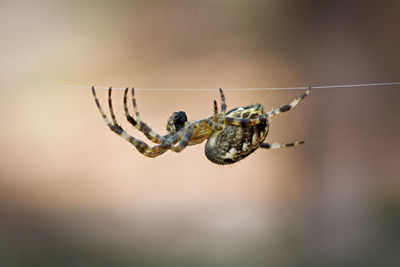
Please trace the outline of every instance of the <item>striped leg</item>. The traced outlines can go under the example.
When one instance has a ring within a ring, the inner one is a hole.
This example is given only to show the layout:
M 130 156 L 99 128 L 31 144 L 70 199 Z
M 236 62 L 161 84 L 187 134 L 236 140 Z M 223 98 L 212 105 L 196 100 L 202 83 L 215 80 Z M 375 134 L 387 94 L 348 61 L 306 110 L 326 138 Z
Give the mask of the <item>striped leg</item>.
M 130 114 L 128 110 L 127 103 L 127 95 L 129 88 L 126 88 L 124 92 L 124 96 L 123 100 L 124 104 L 125 115 L 129 123 L 136 128 L 137 128 L 137 122 Z
M 297 105 L 302 102 L 303 99 L 310 93 L 311 87 L 311 85 L 303 94 L 295 99 L 289 104 L 261 115 L 255 119 L 239 118 L 232 117 L 228 117 L 220 118 L 222 119 L 224 124 L 229 125 L 233 125 L 237 126 L 246 127 L 253 126 L 266 121 L 268 117 L 271 117 L 290 110 Z
M 140 116 L 138 110 L 134 96 L 134 90 L 132 87 L 132 99 L 136 117 L 137 117 L 137 121 L 130 115 L 127 104 L 127 96 L 129 88 L 126 88 L 124 92 L 124 105 L 125 115 L 127 119 L 131 124 L 133 126 L 140 131 L 150 140 L 155 143 L 160 144 L 165 138 L 161 136 L 150 128 L 147 124 L 142 121 Z
M 93 94 L 96 105 L 103 118 L 108 126 L 111 128 L 113 127 L 113 125 L 109 120 L 107 116 L 103 110 L 96 95 L 95 89 L 93 85 L 92 88 L 92 94 Z
M 276 109 L 266 113 L 268 117 L 271 117 L 290 110 L 297 105 L 302 102 L 305 97 L 309 94 L 311 90 L 311 85 L 303 94 L 295 99 L 289 104 Z
M 202 119 L 204 120 L 197 121 L 197 123 L 204 126 L 208 126 L 210 128 L 215 131 L 219 131 L 223 129 L 223 126 L 220 124 L 215 123 L 215 122 L 210 119 Z
M 187 146 L 197 144 L 207 139 L 212 134 L 216 131 L 221 131 L 223 128 L 223 126 L 218 124 L 209 118 L 210 119 L 205 119 L 193 122 L 179 130 L 178 134 L 176 134 L 172 137 L 164 136 L 170 143 L 175 144 L 180 140 L 181 141 L 179 145 L 171 148 L 171 151 L 179 152 Z M 177 135 L 177 138 L 173 137 Z M 195 131 L 198 129 L 200 131 Z M 168 133 L 171 135 L 173 133 Z
M 218 106 L 216 100 L 214 100 L 214 116 L 218 115 Z
M 111 96 L 112 92 L 112 87 L 110 87 L 108 91 L 108 102 L 111 118 L 114 126 L 119 126 L 117 121 L 116 120 L 116 119 L 112 105 L 112 100 Z
M 226 112 L 227 105 L 226 104 L 225 100 L 225 96 L 223 92 L 222 88 L 219 89 L 221 100 L 221 115 L 219 120 L 219 124 L 222 125 L 224 124 L 224 115 Z
M 153 158 L 158 156 L 170 150 L 175 152 L 179 152 L 183 150 L 187 145 L 187 141 L 182 141 L 187 134 L 185 127 L 183 129 L 169 138 L 169 139 L 165 140 L 160 144 L 156 145 L 152 147 L 148 146 L 146 143 L 131 136 L 124 131 L 118 134 L 136 147 L 139 152 L 145 156 Z M 172 144 L 178 143 L 179 139 L 181 141 L 175 148 Z M 193 136 L 191 135 L 185 138 L 190 138 Z
M 220 91 L 221 101 L 221 114 L 225 114 L 227 106 L 225 102 L 225 96 L 221 87 L 219 90 Z
M 136 147 L 137 150 L 145 156 L 148 157 L 152 157 L 150 158 L 156 157 L 164 153 L 170 149 L 171 145 L 172 144 L 166 141 L 162 143 L 151 147 L 144 142 L 140 140 L 133 137 L 126 132 L 124 131 L 119 131 L 121 132 L 116 132 L 116 133 Z
M 135 96 L 134 93 L 134 89 L 133 87 L 131 91 L 132 97 L 132 101 L 135 114 L 138 120 L 141 121 L 141 119 L 138 109 L 136 102 Z
M 96 105 L 103 118 L 110 129 L 114 132 L 120 135 L 124 130 L 118 124 L 115 118 L 115 115 L 113 111 L 110 95 L 111 90 L 112 90 L 110 86 L 109 93 L 109 103 L 110 111 L 113 122 L 112 124 L 105 113 L 102 108 L 97 97 L 94 86 L 92 86 L 92 93 L 94 97 Z
M 225 96 L 221 87 L 219 90 L 220 91 L 221 101 L 221 114 L 219 122 L 220 125 L 231 125 L 245 127 L 253 126 L 260 123 L 264 121 L 266 121 L 266 114 L 264 114 L 255 119 L 242 118 L 228 117 L 223 116 L 225 115 L 227 106 L 225 102 Z
M 191 124 L 187 129 L 185 132 L 178 145 L 174 146 L 171 146 L 170 150 L 174 152 L 180 152 L 185 148 L 186 148 L 189 143 L 192 139 L 194 132 L 194 131 L 197 126 L 196 124 Z
M 172 146 L 169 150 L 176 152 L 180 152 L 185 148 L 186 148 L 191 141 L 192 141 L 196 128 L 200 127 L 203 128 L 205 127 L 203 126 L 207 126 L 213 130 L 216 131 L 222 130 L 222 126 L 220 126 L 216 123 L 213 121 L 209 119 L 205 119 L 200 121 L 194 122 L 188 126 L 184 133 L 183 138 L 181 133 L 182 133 L 185 128 L 183 128 L 178 132 L 179 138 L 181 138 L 179 144 L 176 146 Z M 176 143 L 176 140 L 179 140 L 179 139 L 169 138 L 170 143 Z M 211 135 L 214 131 L 211 131 L 207 134 Z
M 221 119 L 225 125 L 231 125 L 245 127 L 253 126 L 258 124 L 267 120 L 267 114 L 263 114 L 261 115 L 255 119 L 242 118 L 232 117 L 222 117 Z
M 120 135 L 125 139 L 132 144 L 137 148 L 139 152 L 148 157 L 156 157 L 164 153 L 169 150 L 176 152 L 180 152 L 185 148 L 186 148 L 188 144 L 192 138 L 194 131 L 194 126 L 188 128 L 190 129 L 182 128 L 180 131 L 158 145 L 151 147 L 149 147 L 146 143 L 131 136 L 125 132 L 122 132 Z M 178 145 L 174 146 L 178 141 L 180 141 Z
M 182 142 L 176 146 L 172 146 L 178 142 L 178 141 L 183 139 L 186 135 L 186 129 L 182 128 L 179 132 L 173 135 L 166 140 L 164 140 L 161 144 L 150 147 L 146 143 L 131 136 L 125 132 L 121 136 L 137 148 L 139 152 L 148 157 L 154 158 L 170 150 L 175 152 L 179 152 L 184 149 L 187 145 L 186 141 Z M 191 136 L 187 137 L 191 139 Z
M 96 95 L 94 87 L 92 87 L 92 92 L 98 109 L 109 128 L 114 132 L 119 135 L 126 140 L 136 147 L 139 152 L 148 157 L 155 157 L 160 155 L 164 153 L 170 149 L 172 145 L 179 141 L 185 133 L 184 129 L 183 129 L 174 135 L 169 138 L 168 140 L 164 140 L 161 144 L 151 147 L 144 142 L 131 136 L 118 125 L 115 119 L 115 115 L 113 111 L 112 105 L 111 98 L 109 98 L 109 102 L 111 117 L 114 124 L 110 121 L 105 113 L 102 108 Z
M 260 148 L 273 149 L 278 149 L 288 147 L 298 146 L 305 143 L 305 141 L 296 141 L 296 142 L 280 144 L 278 143 L 271 143 L 273 144 L 266 143 L 262 143 L 260 146 Z

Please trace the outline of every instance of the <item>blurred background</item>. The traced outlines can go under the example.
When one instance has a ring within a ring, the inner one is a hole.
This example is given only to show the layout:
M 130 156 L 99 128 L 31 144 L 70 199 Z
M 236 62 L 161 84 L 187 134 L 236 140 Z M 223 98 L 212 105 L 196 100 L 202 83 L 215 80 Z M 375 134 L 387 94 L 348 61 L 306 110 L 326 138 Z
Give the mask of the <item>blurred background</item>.
M 0 266 L 400 266 L 400 159 L 400 86 L 325 89 L 315 90 L 296 109 L 273 119 L 267 142 L 307 141 L 306 145 L 277 151 L 259 150 L 241 162 L 223 167 L 212 164 L 204 155 L 204 144 L 188 148 L 181 153 L 168 152 L 155 159 L 145 158 L 130 145 L 107 128 L 96 107 L 89 88 L 93 85 L 100 87 L 193 88 L 291 87 L 400 81 L 400 1 L 384 1 L 204 0 L 138 1 L 1 1 L 0 6 L 0 148 Z M 173 111 L 184 110 L 192 121 L 212 115 L 212 101 L 219 98 L 218 92 L 137 91 L 137 100 L 143 119 L 158 132 L 165 133 L 166 120 Z M 287 104 L 302 91 L 226 91 L 228 108 L 260 102 L 267 110 Z M 124 120 L 121 89 L 113 94 L 118 120 L 134 136 L 144 138 Z M 106 90 L 98 90 L 99 100 L 106 106 Z M 88 86 L 83 89 L 67 85 Z

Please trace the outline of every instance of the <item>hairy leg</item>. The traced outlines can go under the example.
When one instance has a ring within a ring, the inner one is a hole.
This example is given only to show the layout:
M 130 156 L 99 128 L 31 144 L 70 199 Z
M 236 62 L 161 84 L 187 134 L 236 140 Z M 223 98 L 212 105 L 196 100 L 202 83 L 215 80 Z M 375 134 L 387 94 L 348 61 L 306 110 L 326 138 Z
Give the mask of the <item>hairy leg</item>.
M 268 118 L 290 110 L 303 101 L 304 98 L 309 94 L 311 90 L 311 85 L 303 94 L 296 98 L 289 104 L 268 112 L 266 113 Z
M 155 143 L 160 144 L 165 138 L 160 135 L 151 129 L 147 124 L 142 121 L 137 108 L 136 103 L 134 96 L 134 90 L 132 87 L 132 99 L 135 112 L 135 113 L 137 120 L 136 120 L 130 115 L 127 104 L 127 100 L 128 88 L 126 88 L 124 92 L 124 105 L 125 115 L 127 119 L 131 124 L 133 126 L 140 131 L 150 140 Z
M 305 141 L 294 141 L 296 142 L 288 143 L 282 143 L 284 144 L 277 143 L 273 143 L 271 144 L 267 143 L 263 143 L 259 146 L 262 148 L 271 149 L 278 149 L 288 147 L 298 146 L 305 143 Z
M 148 157 L 155 157 L 161 155 L 167 151 L 185 135 L 185 128 L 169 138 L 168 140 L 164 140 L 162 143 L 152 147 L 148 146 L 145 142 L 135 138 L 127 133 L 117 122 L 115 118 L 115 115 L 113 110 L 111 97 L 109 97 L 109 104 L 111 116 L 113 123 L 110 121 L 102 108 L 96 95 L 94 87 L 92 87 L 92 92 L 98 109 L 109 128 L 115 133 L 134 145 L 139 152 Z
M 241 118 L 229 117 L 220 117 L 224 124 L 229 125 L 233 125 L 237 126 L 246 127 L 253 126 L 266 121 L 267 119 L 268 118 L 290 110 L 297 105 L 302 102 L 303 99 L 310 93 L 311 87 L 308 88 L 302 95 L 293 100 L 290 104 L 283 106 L 279 108 L 263 114 L 260 116 L 254 119 Z
M 214 100 L 213 104 L 214 102 L 214 115 L 215 117 L 218 113 L 218 106 L 216 100 Z

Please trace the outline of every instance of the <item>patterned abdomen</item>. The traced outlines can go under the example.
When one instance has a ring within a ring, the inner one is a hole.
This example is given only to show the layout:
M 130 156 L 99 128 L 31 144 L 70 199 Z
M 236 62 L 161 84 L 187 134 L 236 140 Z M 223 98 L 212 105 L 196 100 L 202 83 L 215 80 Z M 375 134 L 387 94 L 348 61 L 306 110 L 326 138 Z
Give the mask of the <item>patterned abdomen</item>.
M 254 126 L 245 127 L 239 126 L 225 125 L 222 131 L 216 132 L 209 137 L 205 147 L 205 153 L 208 159 L 216 164 L 225 165 L 234 163 L 246 157 L 255 151 L 264 140 L 268 132 L 269 127 L 268 120 Z M 263 107 L 259 104 L 234 109 L 227 112 L 225 116 L 230 117 L 245 118 L 254 119 L 263 114 Z

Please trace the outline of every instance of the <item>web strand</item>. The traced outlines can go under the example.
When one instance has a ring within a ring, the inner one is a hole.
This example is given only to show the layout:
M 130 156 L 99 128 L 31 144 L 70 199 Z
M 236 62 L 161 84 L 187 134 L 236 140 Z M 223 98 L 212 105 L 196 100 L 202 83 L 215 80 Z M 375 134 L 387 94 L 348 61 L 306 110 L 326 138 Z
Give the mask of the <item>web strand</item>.
M 400 82 L 386 82 L 382 83 L 373 83 L 353 84 L 331 85 L 316 86 L 312 86 L 312 90 L 319 89 L 345 88 L 367 87 L 380 86 L 389 86 L 400 85 Z M 223 88 L 224 91 L 265 91 L 272 90 L 270 91 L 277 90 L 304 90 L 308 88 L 308 86 L 303 86 L 299 87 L 280 87 L 258 88 Z M 146 91 L 216 91 L 219 89 L 215 88 L 198 89 L 192 88 L 136 88 L 135 86 L 135 90 Z M 36 84 L 32 86 L 39 87 L 45 87 L 66 88 L 89 89 L 92 87 L 90 86 L 66 85 L 50 84 Z M 98 90 L 105 90 L 110 87 L 94 87 Z M 114 90 L 123 90 L 126 88 L 121 88 L 113 87 Z

